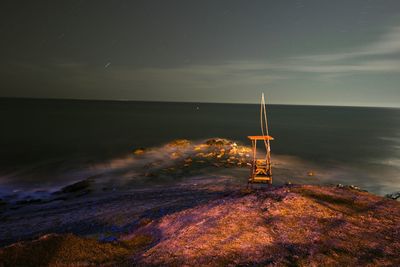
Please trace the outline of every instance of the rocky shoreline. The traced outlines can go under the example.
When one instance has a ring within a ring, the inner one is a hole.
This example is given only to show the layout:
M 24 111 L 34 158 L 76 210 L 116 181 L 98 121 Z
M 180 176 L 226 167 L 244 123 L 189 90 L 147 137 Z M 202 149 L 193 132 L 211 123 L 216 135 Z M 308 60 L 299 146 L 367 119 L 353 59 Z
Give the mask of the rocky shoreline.
M 196 202 L 178 209 L 160 211 L 144 215 L 133 224 L 114 235 L 114 239 L 101 239 L 88 235 L 84 237 L 68 234 L 42 236 L 38 240 L 20 242 L 0 249 L 0 261 L 5 266 L 14 266 L 19 265 L 34 266 L 87 265 L 112 265 L 175 266 L 179 265 L 194 266 L 236 266 L 240 265 L 317 266 L 325 265 L 336 266 L 394 266 L 400 264 L 400 202 L 381 197 L 349 187 L 296 185 L 278 187 L 269 187 L 251 190 L 236 190 L 223 194 L 219 192 L 205 201 Z M 54 255 L 50 255 L 46 249 L 56 242 L 58 250 L 51 250 Z M 124 198 L 128 204 L 132 199 Z M 93 249 L 86 248 L 89 244 Z M 196 194 L 190 191 L 189 195 Z
M 179 182 L 189 177 L 201 175 L 206 176 L 226 170 L 235 173 L 243 174 L 242 184 L 246 182 L 247 175 L 246 171 L 251 162 L 251 148 L 223 138 L 212 138 L 199 141 L 192 141 L 184 139 L 175 140 L 160 147 L 150 148 L 138 148 L 133 150 L 131 155 L 95 165 L 91 171 L 84 171 L 91 174 L 86 178 L 64 186 L 52 191 L 41 190 L 26 194 L 12 193 L 0 197 L 0 209 L 19 209 L 22 205 L 45 204 L 55 201 L 72 199 L 103 192 L 124 190 L 128 187 L 149 186 Z M 291 158 L 287 159 L 274 155 L 273 168 L 279 177 L 287 177 L 279 184 L 294 182 L 308 184 L 319 184 L 320 179 L 327 171 L 320 172 L 314 170 L 315 166 L 308 166 L 302 162 L 298 162 L 289 167 Z M 399 191 L 384 195 L 392 199 L 398 199 L 400 195 Z M 108 179 L 120 180 L 120 184 L 103 182 Z
M 51 192 L 46 198 L 28 198 L 16 201 L 0 200 L 0 266 L 131 265 L 203 266 L 240 265 L 298 265 L 302 266 L 339 265 L 399 265 L 400 237 L 400 205 L 398 193 L 389 194 L 384 198 L 369 193 L 356 186 L 336 185 L 329 186 L 309 185 L 294 185 L 290 181 L 272 186 L 256 186 L 249 191 L 246 186 L 251 149 L 226 139 L 214 138 L 197 142 L 182 139 L 171 142 L 159 148 L 140 148 L 133 150 L 132 156 L 95 167 L 99 173 Z M 303 169 L 304 176 L 313 179 L 320 173 Z M 109 177 L 122 177 L 118 183 L 107 182 Z M 103 172 L 111 167 L 113 171 Z

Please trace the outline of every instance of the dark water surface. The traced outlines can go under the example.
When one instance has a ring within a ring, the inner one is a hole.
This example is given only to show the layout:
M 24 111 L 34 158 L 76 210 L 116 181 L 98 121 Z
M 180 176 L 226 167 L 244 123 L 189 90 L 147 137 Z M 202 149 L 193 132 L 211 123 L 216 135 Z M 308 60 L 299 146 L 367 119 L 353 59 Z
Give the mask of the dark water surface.
M 246 135 L 260 135 L 259 105 L 175 103 L 50 100 L 0 99 L 0 188 L 3 193 L 31 188 L 37 190 L 65 185 L 77 180 L 85 178 L 86 172 L 75 171 L 87 166 L 127 155 L 136 147 L 156 147 L 174 139 L 182 138 L 196 140 L 214 137 L 221 137 L 235 140 L 247 144 Z M 270 105 L 267 110 L 270 122 L 270 132 L 276 139 L 272 144 L 273 156 L 291 156 L 286 169 L 296 168 L 292 161 L 298 158 L 304 165 L 315 166 L 322 169 L 315 172 L 330 173 L 319 180 L 323 183 L 334 183 L 355 184 L 379 195 L 400 190 L 400 109 L 308 106 Z

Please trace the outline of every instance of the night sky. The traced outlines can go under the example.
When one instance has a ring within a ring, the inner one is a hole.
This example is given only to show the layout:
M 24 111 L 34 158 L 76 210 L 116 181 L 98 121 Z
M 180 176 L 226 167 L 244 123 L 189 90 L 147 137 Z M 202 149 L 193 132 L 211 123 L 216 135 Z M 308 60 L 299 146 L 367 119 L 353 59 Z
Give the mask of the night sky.
M 325 105 L 385 106 L 400 107 L 400 0 L 328 0 L 224 1 L 165 1 L 126 1 L 120 0 L 98 1 L 34 1 L 2 0 L 0 6 L 0 97 L 16 97 L 171 101 L 257 103 L 261 92 L 265 92 L 270 103 Z

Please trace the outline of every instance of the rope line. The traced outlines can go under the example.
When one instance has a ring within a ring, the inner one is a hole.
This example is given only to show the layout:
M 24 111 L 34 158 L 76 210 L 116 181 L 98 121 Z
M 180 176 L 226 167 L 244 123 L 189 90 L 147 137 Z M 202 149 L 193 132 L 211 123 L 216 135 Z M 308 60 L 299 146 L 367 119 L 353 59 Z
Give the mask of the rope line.
M 265 133 L 266 131 L 266 135 L 269 136 L 268 126 L 268 122 L 266 112 L 266 104 L 264 96 L 264 93 L 262 93 L 260 109 L 260 122 L 261 130 L 263 137 L 265 137 Z M 263 139 L 266 151 L 266 159 L 268 159 L 270 152 L 270 140 L 265 140 L 265 138 Z M 265 132 L 264 130 L 265 127 Z

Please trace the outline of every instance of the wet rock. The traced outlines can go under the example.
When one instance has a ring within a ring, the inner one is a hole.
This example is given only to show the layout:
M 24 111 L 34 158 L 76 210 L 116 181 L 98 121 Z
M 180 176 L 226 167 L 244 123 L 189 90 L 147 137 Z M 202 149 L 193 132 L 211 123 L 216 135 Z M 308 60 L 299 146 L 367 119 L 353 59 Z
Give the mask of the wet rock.
M 205 154 L 204 157 L 207 158 L 211 158 L 215 156 L 215 153 L 210 152 L 210 153 Z
M 204 150 L 210 147 L 206 144 L 200 144 L 195 146 L 194 147 L 194 151 L 199 151 Z
M 175 140 L 167 144 L 167 146 L 174 147 L 187 147 L 187 146 L 191 145 L 191 141 L 190 141 L 186 139 L 178 139 L 176 140 Z
M 398 200 L 396 199 L 400 198 L 400 191 L 392 193 L 389 194 L 386 194 L 385 197 L 388 198 L 395 200 Z
M 367 190 L 364 190 L 357 186 L 353 185 L 346 186 L 342 184 L 337 184 L 336 187 L 339 188 L 345 188 L 357 191 L 363 192 L 367 192 Z
M 144 165 L 143 170 L 143 175 L 150 177 L 154 174 L 163 176 L 170 175 L 174 175 L 181 171 L 184 172 L 192 172 L 200 171 L 206 167 L 219 167 L 223 168 L 246 167 L 249 160 L 248 156 L 251 149 L 245 146 L 239 145 L 227 139 L 217 138 L 213 138 L 201 143 L 192 143 L 191 141 L 184 139 L 179 139 L 169 143 L 166 145 L 168 153 L 166 158 L 158 164 L 155 162 L 150 162 Z M 170 167 L 174 167 L 175 171 L 168 170 Z M 186 149 L 188 145 L 190 149 Z
M 90 186 L 92 182 L 92 180 L 90 179 L 85 179 L 87 180 L 80 181 L 67 186 L 61 189 L 61 190 L 54 193 L 55 194 L 74 193 L 86 191 L 90 191 Z
M 215 138 L 211 139 L 208 139 L 206 142 L 207 145 L 212 146 L 225 146 L 233 144 L 233 142 L 229 140 L 220 138 Z
M 225 151 L 221 149 L 220 153 L 215 157 L 220 158 L 224 156 L 225 152 Z
M 181 157 L 181 154 L 178 152 L 174 152 L 170 154 L 170 158 L 173 159 L 177 159 Z
M 364 191 L 366 190 L 362 190 L 360 187 L 353 185 L 351 185 L 347 187 L 351 188 L 349 189 L 360 191 Z
M 137 148 L 139 149 L 135 149 L 133 152 L 133 154 L 137 155 L 141 155 L 145 153 L 145 149 L 143 148 Z
M 201 152 L 199 153 L 198 153 L 194 156 L 198 157 L 196 158 L 203 157 L 205 156 L 205 154 Z

